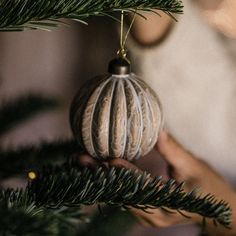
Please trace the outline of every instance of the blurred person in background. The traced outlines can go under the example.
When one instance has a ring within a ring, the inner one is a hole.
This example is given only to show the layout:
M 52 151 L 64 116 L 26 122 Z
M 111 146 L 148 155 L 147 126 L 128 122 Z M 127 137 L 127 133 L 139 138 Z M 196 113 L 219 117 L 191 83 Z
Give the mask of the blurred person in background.
M 230 203 L 233 211 L 233 221 L 231 231 L 220 227 L 215 228 L 208 222 L 209 235 L 236 235 L 236 194 L 234 189 L 236 185 L 236 110 L 235 106 L 236 100 L 236 44 L 234 40 L 236 36 L 236 0 L 185 0 L 184 16 L 178 17 L 178 23 L 173 22 L 171 18 L 161 12 L 157 12 L 163 17 L 159 17 L 154 14 L 145 14 L 147 21 L 137 17 L 133 30 L 133 38 L 130 42 L 130 49 L 133 54 L 134 66 L 141 76 L 158 94 L 162 103 L 165 119 L 165 127 L 168 132 L 163 131 L 156 146 L 157 151 L 167 164 L 168 173 L 166 173 L 166 178 L 173 177 L 179 182 L 186 181 L 186 190 L 191 190 L 195 187 L 200 187 L 202 193 L 212 193 L 219 199 L 224 199 Z M 193 215 L 191 221 L 178 214 L 169 214 L 160 210 L 154 210 L 151 215 L 134 209 L 135 214 L 144 225 L 159 228 L 167 227 L 180 224 L 201 223 L 201 219 Z M 188 225 L 183 227 L 175 227 L 175 230 L 153 230 L 146 231 L 145 235 L 189 235 L 198 235 L 198 230 L 187 229 Z M 151 169 L 155 175 L 158 164 L 158 153 L 152 153 L 152 159 L 146 158 L 137 163 L 140 169 L 145 170 Z M 110 165 L 138 168 L 122 160 L 113 160 Z M 135 230 L 133 235 L 140 235 L 144 234 L 144 229 Z

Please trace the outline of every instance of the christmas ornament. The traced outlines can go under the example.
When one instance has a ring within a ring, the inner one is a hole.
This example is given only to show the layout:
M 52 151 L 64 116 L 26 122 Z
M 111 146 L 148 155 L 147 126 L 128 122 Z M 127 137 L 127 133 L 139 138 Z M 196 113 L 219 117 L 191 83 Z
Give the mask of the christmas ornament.
M 79 142 L 87 151 L 92 156 L 104 160 L 111 158 L 123 158 L 130 161 L 145 155 L 152 149 L 156 142 L 162 125 L 162 112 L 160 103 L 154 91 L 143 81 L 134 74 L 130 72 L 130 65 L 124 58 L 119 58 L 110 62 L 109 67 L 109 74 L 102 76 L 95 77 L 87 82 L 78 93 L 73 102 L 70 115 L 71 125 L 74 135 Z
M 123 37 L 124 19 L 124 14 L 122 11 L 121 18 L 121 32 L 120 49 L 118 52 L 119 57 L 113 60 L 109 63 L 108 74 L 96 77 L 88 81 L 80 90 L 72 103 L 70 115 L 71 127 L 75 137 L 78 141 L 90 155 L 101 160 L 106 160 L 112 158 L 123 158 L 130 161 L 145 155 L 153 148 L 157 140 L 159 132 L 162 126 L 162 112 L 160 103 L 154 91 L 143 81 L 131 72 L 130 64 L 126 57 L 125 43 L 131 28 L 134 22 L 136 13 L 125 37 Z

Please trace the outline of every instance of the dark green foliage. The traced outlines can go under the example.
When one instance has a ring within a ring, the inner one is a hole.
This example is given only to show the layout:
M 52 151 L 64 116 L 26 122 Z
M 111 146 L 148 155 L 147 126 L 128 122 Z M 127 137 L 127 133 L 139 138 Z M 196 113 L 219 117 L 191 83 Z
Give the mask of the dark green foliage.
M 46 168 L 42 171 L 37 173 L 37 178 L 29 183 L 26 191 L 27 199 L 25 207 L 28 206 L 29 202 L 34 202 L 39 207 L 60 208 L 66 206 L 74 207 L 74 206 L 99 204 L 100 203 L 105 203 L 109 205 L 123 207 L 135 207 L 140 209 L 166 207 L 176 210 L 184 210 L 190 212 L 199 214 L 203 216 L 212 218 L 218 223 L 228 226 L 230 223 L 230 217 L 231 211 L 227 203 L 223 202 L 216 202 L 213 195 L 208 195 L 204 197 L 197 196 L 196 192 L 185 193 L 182 184 L 177 185 L 174 180 L 170 180 L 165 183 L 158 177 L 154 179 L 150 179 L 150 175 L 146 173 L 140 174 L 131 170 L 112 168 L 105 170 L 102 168 L 97 168 L 92 170 L 86 167 L 81 167 L 74 161 L 61 166 Z
M 6 190 L 6 191 L 1 190 L 0 195 L 0 210 L 1 214 L 0 221 L 0 235 L 13 236 L 11 235 L 34 236 L 53 236 L 53 235 L 57 236 L 61 235 L 62 236 L 66 235 L 75 236 L 76 234 L 76 227 L 71 221 L 77 219 L 82 219 L 85 217 L 82 213 L 80 208 L 66 208 L 66 207 L 56 210 L 41 208 L 36 207 L 33 200 L 32 196 L 27 192 Z
M 7 178 L 13 175 L 24 175 L 30 170 L 36 170 L 47 164 L 49 164 L 61 162 L 65 162 L 66 156 L 71 155 L 76 152 L 77 156 L 81 151 L 81 149 L 78 145 L 76 141 L 72 140 L 65 140 L 63 141 L 45 142 L 38 146 L 33 146 L 19 147 L 14 150 L 0 150 L 0 179 Z
M 122 235 L 130 229 L 135 221 L 134 217 L 127 211 L 121 211 L 117 208 L 104 208 L 103 213 L 96 212 L 89 222 L 86 216 L 82 212 L 81 208 L 69 208 L 65 207 L 58 209 L 53 209 L 39 208 L 34 205 L 33 199 L 29 199 L 30 194 L 27 191 L 23 193 L 22 191 L 13 191 L 9 190 L 5 191 L 1 190 L 0 193 L 0 210 L 1 214 L 0 221 L 0 235 L 13 236 L 11 235 L 38 236 L 44 235 L 45 236 L 95 236 L 111 236 L 109 235 L 118 236 Z
M 140 174 L 127 169 L 123 169 L 111 168 L 107 170 L 100 168 L 93 170 L 83 167 L 77 166 L 76 162 L 72 162 L 59 167 L 45 168 L 42 172 L 38 173 L 38 178 L 32 182 L 29 187 L 34 194 L 37 206 L 44 206 L 56 208 L 64 206 L 78 206 L 82 204 L 87 205 L 91 205 L 101 203 L 105 203 L 109 205 L 124 207 L 133 207 L 142 209 L 153 208 L 168 208 L 181 211 L 182 210 L 189 212 L 196 213 L 204 217 L 212 218 L 217 223 L 227 226 L 230 224 L 231 210 L 227 203 L 223 201 L 217 202 L 211 194 L 204 197 L 197 196 L 196 191 L 188 193 L 184 192 L 183 188 L 183 184 L 177 185 L 174 180 L 170 180 L 164 183 L 159 176 L 154 179 L 150 179 L 150 175 L 146 173 Z
M 28 224 L 23 225 L 24 221 L 28 222 L 32 222 L 32 232 L 43 224 L 48 224 L 48 227 L 41 227 L 45 229 L 52 229 L 54 224 L 53 218 L 48 219 L 44 215 L 55 217 L 57 212 L 61 212 L 62 217 L 59 219 L 68 219 L 62 210 L 67 206 L 71 209 L 70 213 L 73 214 L 73 210 L 83 205 L 105 204 L 125 208 L 133 207 L 144 210 L 151 208 L 165 208 L 181 211 L 185 211 L 199 214 L 205 217 L 211 218 L 216 224 L 220 224 L 229 228 L 231 221 L 231 210 L 227 203 L 223 201 L 216 201 L 213 195 L 208 195 L 204 197 L 199 196 L 193 191 L 189 193 L 185 193 L 183 189 L 183 185 L 177 185 L 173 179 L 165 183 L 161 181 L 160 177 L 153 179 L 146 173 L 140 174 L 131 170 L 111 168 L 107 170 L 102 168 L 91 169 L 80 166 L 74 161 L 61 166 L 46 168 L 42 171 L 37 173 L 37 178 L 29 182 L 25 191 L 9 190 L 3 190 L 0 194 L 0 213 L 4 212 L 5 220 L 1 216 L 0 223 L 0 228 L 4 233 L 12 229 L 28 232 L 29 229 Z M 21 223 L 17 223 L 9 229 L 9 225 L 12 219 Z M 57 226 L 54 230 L 60 230 Z M 57 216 L 54 220 L 58 220 Z M 17 220 L 15 216 L 19 217 Z
M 131 227 L 135 224 L 136 220 L 134 216 L 128 211 L 122 211 L 118 208 L 112 207 L 110 208 L 106 207 L 102 207 L 102 212 L 98 211 L 91 219 L 90 223 L 85 224 L 80 227 L 77 236 L 95 236 L 93 235 L 100 236 L 119 236 L 123 235 L 129 231 Z
M 1 214 L 0 221 L 0 229 L 1 235 L 27 235 L 30 233 L 35 232 L 35 235 L 40 235 L 40 233 L 49 233 L 47 230 L 47 221 L 44 221 L 43 217 L 38 223 L 37 220 L 39 219 L 43 209 L 36 209 L 32 199 L 28 194 L 28 192 L 18 191 L 12 192 L 14 191 L 3 191 L 2 189 L 0 196 L 1 199 L 0 204 L 0 210 Z M 26 225 L 29 226 L 26 229 Z
M 38 95 L 30 95 L 32 94 L 24 96 L 14 99 L 16 100 L 6 102 L 2 102 L 2 105 L 0 107 L 0 136 L 2 135 L 20 123 L 25 121 L 40 112 L 46 111 L 47 110 L 54 109 L 59 106 L 59 104 L 57 100 L 50 98 L 45 97 Z
M 54 27 L 62 22 L 58 19 L 64 18 L 76 20 L 82 22 L 89 16 L 105 16 L 109 15 L 113 12 L 124 10 L 127 11 L 141 10 L 145 11 L 149 11 L 153 9 L 160 9 L 170 15 L 174 13 L 182 13 L 183 7 L 181 0 L 153 0 L 151 1 L 143 0 L 74 0 L 12 0 L 0 0 L 0 31 L 20 31 L 26 29 L 46 29 Z

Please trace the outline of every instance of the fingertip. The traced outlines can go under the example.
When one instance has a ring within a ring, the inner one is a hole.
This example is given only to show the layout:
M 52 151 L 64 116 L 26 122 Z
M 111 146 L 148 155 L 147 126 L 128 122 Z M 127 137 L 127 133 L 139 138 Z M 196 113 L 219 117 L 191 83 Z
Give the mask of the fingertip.
M 173 139 L 171 135 L 170 136 L 166 130 L 162 130 L 164 131 L 161 131 L 156 147 L 157 150 L 161 155 L 165 161 L 171 165 L 174 165 L 178 164 L 177 161 L 177 156 L 179 161 L 183 155 L 183 152 L 178 143 Z
M 108 162 L 109 164 L 109 166 L 111 166 L 119 168 L 123 168 L 136 169 L 136 166 L 125 160 L 120 158 L 114 158 L 116 159 L 112 159 Z
M 86 154 L 83 154 L 75 158 L 77 159 L 79 164 L 81 167 L 85 167 L 94 168 L 101 165 L 100 162 L 97 161 L 97 160 L 90 156 Z
M 123 160 L 122 159 L 114 158 L 116 159 L 112 159 L 108 161 L 109 165 L 109 166 L 120 167 L 125 167 L 125 164 Z
M 112 159 L 108 161 L 109 165 L 109 166 L 120 167 L 120 168 L 125 167 L 129 164 L 127 163 L 126 162 L 126 161 L 120 158 L 115 158 L 113 159 Z
M 160 134 L 160 136 L 156 146 L 157 151 L 158 151 L 165 160 L 166 161 L 171 165 L 172 165 L 176 168 L 177 167 L 184 166 L 188 165 L 189 162 L 188 162 L 192 156 L 192 154 L 185 150 L 183 146 L 179 143 L 170 135 L 166 131 L 162 131 Z
M 165 152 L 165 148 L 168 143 L 169 139 L 169 135 L 167 131 L 166 130 L 162 130 L 159 135 L 158 140 L 156 144 L 155 148 L 162 153 L 163 152 Z

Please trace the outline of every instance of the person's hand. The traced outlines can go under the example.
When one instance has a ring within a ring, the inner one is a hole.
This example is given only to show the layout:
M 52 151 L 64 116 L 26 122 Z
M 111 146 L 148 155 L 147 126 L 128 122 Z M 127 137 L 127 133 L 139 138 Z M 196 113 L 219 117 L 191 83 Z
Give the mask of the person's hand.
M 209 24 L 220 32 L 231 38 L 236 38 L 236 13 L 235 15 L 236 7 L 236 1 L 234 0 L 195 0 L 195 1 L 200 7 Z
M 185 182 L 185 191 L 190 191 L 198 186 L 203 194 L 211 193 L 215 195 L 219 200 L 224 199 L 231 205 L 234 214 L 233 219 L 236 219 L 235 213 L 236 209 L 236 194 L 230 185 L 215 171 L 204 162 L 197 158 L 187 151 L 169 135 L 163 131 L 160 136 L 159 140 L 156 145 L 156 148 L 167 162 L 169 166 L 169 171 L 170 177 L 174 178 L 178 182 Z M 185 213 L 186 215 L 191 216 L 191 220 L 179 214 L 170 214 L 159 209 L 151 210 L 152 215 L 144 212 L 144 211 L 133 209 L 133 211 L 142 224 L 148 226 L 165 227 L 177 224 L 192 223 L 192 222 L 201 223 L 202 219 L 203 218 L 194 214 Z M 236 230 L 234 225 L 232 230 L 225 229 L 222 227 L 215 228 L 209 221 L 208 226 L 213 235 L 236 235 Z M 136 170 L 136 166 L 122 159 L 115 159 L 109 162 L 111 166 L 131 168 Z M 217 229 L 217 233 L 213 231 Z
M 145 16 L 147 20 L 146 20 L 141 17 L 136 17 L 134 24 L 131 31 L 134 39 L 140 44 L 144 46 L 156 45 L 157 44 L 161 42 L 168 34 L 168 33 L 172 27 L 171 27 L 174 22 L 172 18 L 168 15 L 161 11 L 156 11 L 157 14 L 151 13 L 146 13 L 142 12 L 142 16 L 143 14 Z M 130 16 L 132 18 L 133 16 L 134 15 Z M 156 15 L 159 14 L 160 16 Z
M 185 190 L 189 191 L 196 187 L 200 187 L 202 193 L 213 193 L 219 200 L 224 199 L 230 204 L 233 211 L 233 220 L 236 219 L 235 213 L 236 209 L 236 194 L 230 185 L 215 171 L 204 162 L 195 157 L 187 151 L 170 136 L 166 132 L 162 132 L 156 145 L 156 148 L 167 162 L 169 166 L 169 171 L 170 177 L 174 178 L 178 182 L 185 182 Z M 159 209 L 151 210 L 149 211 L 153 214 L 146 213 L 140 210 L 132 209 L 134 213 L 143 225 L 159 227 L 166 227 L 177 224 L 183 224 L 195 222 L 200 224 L 203 218 L 195 214 L 184 213 L 192 218 L 188 219 L 179 214 L 170 214 Z M 207 225 L 213 236 L 220 235 L 236 235 L 236 228 L 234 224 L 232 226 L 232 230 L 228 230 L 221 227 L 213 227 L 211 220 Z M 93 168 L 101 164 L 104 168 L 108 167 L 104 164 L 86 155 L 82 155 L 79 159 L 82 166 L 86 166 Z M 107 164 L 120 168 L 123 167 L 133 169 L 137 169 L 136 166 L 122 159 L 112 159 Z

